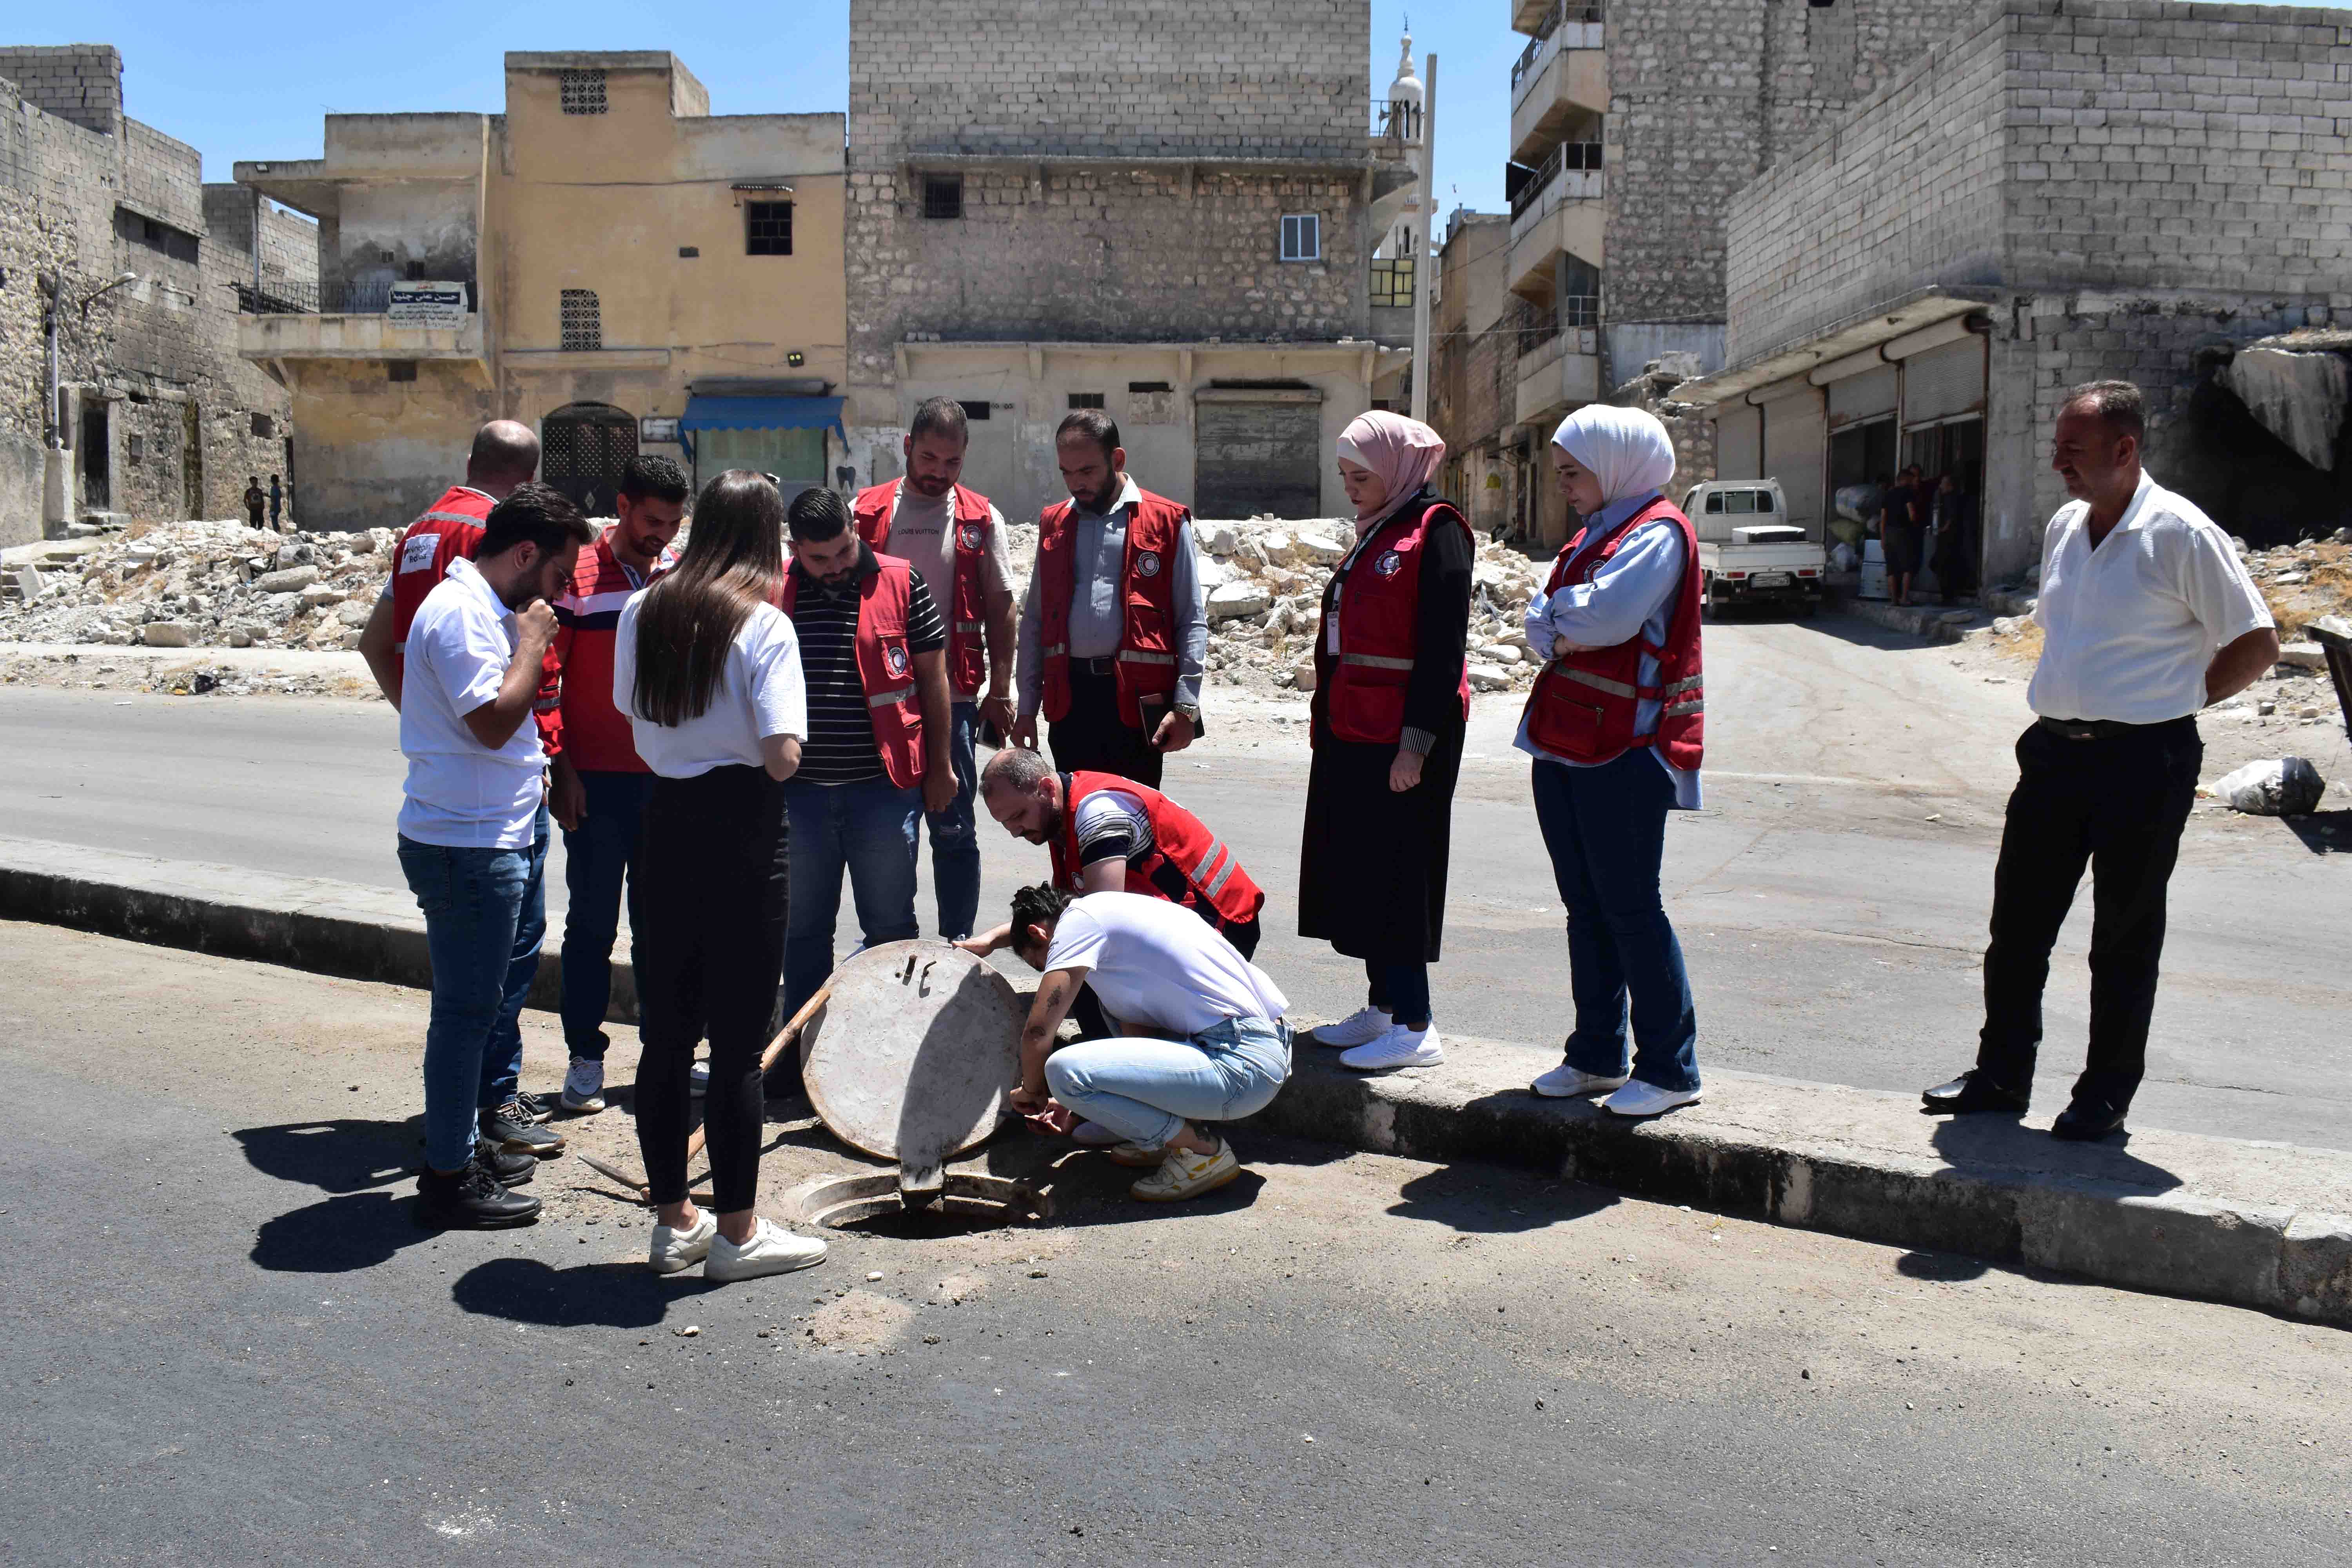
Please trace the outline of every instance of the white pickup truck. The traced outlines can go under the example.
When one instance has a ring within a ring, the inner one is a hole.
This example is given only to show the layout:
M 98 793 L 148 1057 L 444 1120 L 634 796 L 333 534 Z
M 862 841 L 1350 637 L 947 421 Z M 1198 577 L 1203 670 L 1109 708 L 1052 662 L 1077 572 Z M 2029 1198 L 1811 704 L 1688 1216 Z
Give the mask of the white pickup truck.
M 1732 604 L 1787 603 L 1810 615 L 1822 598 L 1827 564 L 1826 546 L 1815 531 L 1790 521 L 1780 483 L 1772 479 L 1712 480 L 1694 486 L 1687 493 L 1681 507 L 1696 531 L 1705 610 L 1711 615 Z

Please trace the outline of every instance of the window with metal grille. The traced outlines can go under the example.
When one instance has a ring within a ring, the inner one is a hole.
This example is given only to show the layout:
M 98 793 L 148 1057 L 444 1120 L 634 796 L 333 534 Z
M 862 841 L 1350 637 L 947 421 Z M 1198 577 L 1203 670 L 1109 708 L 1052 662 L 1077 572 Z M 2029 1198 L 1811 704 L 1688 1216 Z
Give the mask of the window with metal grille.
M 560 73 L 561 110 L 567 115 L 604 114 L 607 111 L 606 76 L 604 69 L 566 69 Z
M 991 404 L 985 401 L 966 401 L 959 404 L 968 421 L 985 421 L 991 417 Z
M 1106 398 L 1103 393 L 1070 393 L 1067 399 L 1068 408 L 1073 410 L 1106 408 Z
M 1375 308 L 1411 308 L 1414 300 L 1415 260 L 1412 258 L 1374 258 L 1371 264 L 1370 282 L 1370 305 Z
M 1319 215 L 1285 215 L 1281 220 L 1281 260 L 1285 262 L 1316 261 L 1321 259 Z
M 601 310 L 596 291 L 583 289 L 562 289 L 561 293 L 561 348 L 565 351 L 597 351 L 602 349 Z
M 387 380 L 394 383 L 413 383 L 418 379 L 417 362 L 411 360 L 395 360 L 387 362 Z
M 793 204 L 788 202 L 751 202 L 745 204 L 747 232 L 747 254 L 754 256 L 789 256 L 793 254 Z
M 924 180 L 923 215 L 926 219 L 961 219 L 963 216 L 963 177 L 960 174 L 927 175 Z

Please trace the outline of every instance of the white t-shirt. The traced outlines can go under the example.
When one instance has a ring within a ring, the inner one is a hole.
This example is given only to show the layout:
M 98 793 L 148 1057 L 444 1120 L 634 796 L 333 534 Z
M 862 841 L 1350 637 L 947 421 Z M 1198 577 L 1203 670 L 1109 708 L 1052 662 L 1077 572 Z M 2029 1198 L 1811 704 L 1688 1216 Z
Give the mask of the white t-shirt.
M 762 742 L 765 737 L 789 734 L 806 740 L 808 725 L 805 682 L 791 619 L 769 604 L 759 605 L 738 630 L 709 704 L 702 714 L 673 728 L 645 719 L 635 708 L 636 622 L 647 591 L 633 595 L 619 613 L 614 658 L 614 699 L 616 710 L 629 719 L 637 755 L 659 776 L 682 779 L 698 776 L 722 765 L 763 766 Z
M 413 841 L 441 847 L 516 848 L 529 846 L 542 797 L 544 759 L 538 727 L 527 717 L 502 747 L 485 748 L 464 721 L 463 716 L 496 700 L 518 644 L 517 619 L 468 560 L 459 558 L 422 602 L 407 637 L 399 734 L 409 764 L 397 831 Z
M 953 622 L 954 552 L 948 531 L 954 503 L 953 490 L 937 498 L 925 497 L 901 480 L 891 519 L 887 553 L 908 561 L 924 580 L 944 624 Z M 983 605 L 991 595 L 1010 595 L 1009 554 L 1003 517 L 992 503 L 989 510 L 991 526 L 982 559 Z
M 1045 971 L 1083 970 L 1104 1009 L 1116 1018 L 1190 1037 L 1233 1017 L 1280 1018 L 1289 1005 L 1274 983 L 1191 910 L 1156 898 L 1124 892 L 1100 892 L 1073 901 L 1059 920 L 1045 965 Z
M 2056 512 L 2046 531 L 2035 619 L 2044 631 L 2044 646 L 2027 695 L 2031 708 L 2043 717 L 2152 724 L 2194 714 L 2206 705 L 2204 672 L 2221 647 L 2274 622 L 2223 531 L 2191 502 L 2143 475 L 2137 493 L 2115 528 L 2094 550 L 2086 524 L 2088 503 L 2073 501 Z

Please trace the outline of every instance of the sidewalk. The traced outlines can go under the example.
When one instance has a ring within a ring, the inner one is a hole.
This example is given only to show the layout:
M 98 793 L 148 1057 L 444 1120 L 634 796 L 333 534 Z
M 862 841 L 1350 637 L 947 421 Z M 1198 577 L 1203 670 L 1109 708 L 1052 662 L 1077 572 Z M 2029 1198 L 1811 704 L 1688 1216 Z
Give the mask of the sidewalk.
M 1277 1131 L 1361 1150 L 1440 1162 L 1471 1160 L 1532 1168 L 1664 1201 L 1897 1245 L 2036 1267 L 2111 1285 L 2194 1296 L 2352 1328 L 2352 1153 L 2150 1131 L 2122 1145 L 2069 1146 L 2001 1118 L 1928 1119 L 1905 1096 L 1717 1071 L 1705 1101 L 1650 1123 L 1625 1125 L 1581 1101 L 1542 1101 L 1526 1090 L 1528 1049 L 1456 1037 L 1444 1068 L 1371 1079 L 1339 1068 L 1331 1053 L 1302 1041 L 1292 1082 L 1258 1121 Z M 430 983 L 422 920 L 404 895 L 332 882 L 26 840 L 0 840 L 0 919 L 37 921 L 320 973 L 423 987 Z M 615 963 L 614 1020 L 635 1021 L 634 983 L 627 964 Z M 558 961 L 551 940 L 531 1005 L 552 1008 Z

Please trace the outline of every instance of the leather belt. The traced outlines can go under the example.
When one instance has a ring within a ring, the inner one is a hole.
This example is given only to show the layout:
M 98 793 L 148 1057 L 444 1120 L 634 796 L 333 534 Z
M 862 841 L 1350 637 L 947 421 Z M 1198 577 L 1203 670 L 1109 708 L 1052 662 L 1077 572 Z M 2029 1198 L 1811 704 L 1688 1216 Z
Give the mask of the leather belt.
M 2155 724 L 2137 724 L 2116 721 L 2092 721 L 2063 719 L 2042 716 L 2036 719 L 2037 727 L 2065 739 L 2074 741 L 2088 741 L 2141 735 L 2189 721 L 2186 720 L 2172 720 Z
M 1115 676 L 1118 659 L 1116 655 L 1097 658 L 1072 658 L 1071 664 L 1073 668 L 1097 677 Z

